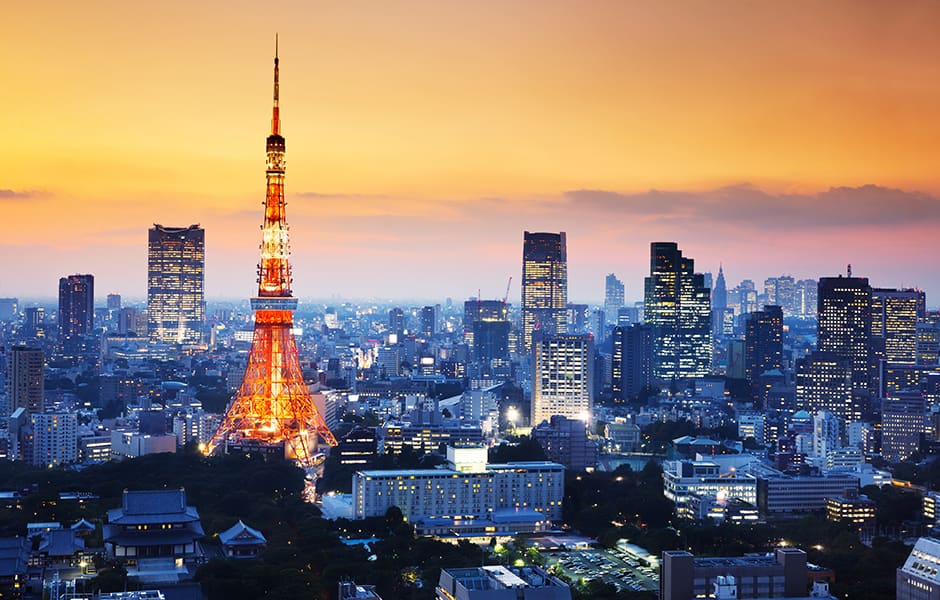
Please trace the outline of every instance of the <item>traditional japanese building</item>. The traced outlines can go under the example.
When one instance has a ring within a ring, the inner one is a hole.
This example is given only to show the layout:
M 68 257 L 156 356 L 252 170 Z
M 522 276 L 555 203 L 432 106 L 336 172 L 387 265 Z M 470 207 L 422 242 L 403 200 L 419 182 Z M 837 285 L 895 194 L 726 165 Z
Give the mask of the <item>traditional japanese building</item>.
M 185 490 L 179 490 L 124 491 L 122 506 L 108 511 L 107 522 L 103 529 L 104 543 L 109 556 L 124 562 L 127 567 L 128 576 L 145 581 L 176 581 L 189 578 L 192 574 L 190 569 L 203 559 L 198 541 L 204 534 L 196 507 L 187 506 Z

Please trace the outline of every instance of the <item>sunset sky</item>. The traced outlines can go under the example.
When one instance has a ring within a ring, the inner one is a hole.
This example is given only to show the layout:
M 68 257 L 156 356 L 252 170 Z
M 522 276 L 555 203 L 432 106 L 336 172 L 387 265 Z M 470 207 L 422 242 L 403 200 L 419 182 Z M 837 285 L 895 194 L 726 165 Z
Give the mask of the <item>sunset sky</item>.
M 722 261 L 729 283 L 783 274 L 800 278 L 843 273 L 847 263 L 876 287 L 922 286 L 932 307 L 940 304 L 940 2 L 698 2 L 580 1 L 276 2 L 222 1 L 90 2 L 18 2 L 5 4 L 0 42 L 3 109 L 0 113 L 0 204 L 3 213 L 1 296 L 53 297 L 60 275 L 93 272 L 100 302 L 108 292 L 145 297 L 147 230 L 154 222 L 176 227 L 200 222 L 207 230 L 206 297 L 244 298 L 253 294 L 264 194 L 264 140 L 269 126 L 274 35 L 280 33 L 282 123 L 287 143 L 287 184 L 296 295 L 305 298 L 429 298 L 501 297 L 512 275 L 511 301 L 518 302 L 523 231 L 567 231 L 571 301 L 600 301 L 606 272 L 625 280 L 628 299 L 641 299 L 651 241 L 676 241 L 701 271 L 716 271 Z

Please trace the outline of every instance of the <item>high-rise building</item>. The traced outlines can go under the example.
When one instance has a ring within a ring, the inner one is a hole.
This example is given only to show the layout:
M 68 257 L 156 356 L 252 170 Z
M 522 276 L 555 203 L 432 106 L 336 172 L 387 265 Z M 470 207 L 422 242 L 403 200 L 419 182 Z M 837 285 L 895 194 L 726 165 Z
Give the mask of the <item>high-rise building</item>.
M 723 265 L 720 265 L 718 274 L 715 280 L 714 285 L 711 289 L 711 312 L 712 334 L 716 337 L 733 334 L 733 311 L 730 311 L 731 315 L 731 319 L 726 319 L 725 315 L 728 310 L 727 291 L 727 286 L 723 271 Z
M 786 316 L 795 316 L 800 314 L 801 308 L 800 298 L 797 292 L 796 284 L 793 277 L 788 275 L 783 276 L 767 278 L 764 283 L 764 288 L 767 304 L 780 306 Z
M 522 352 L 530 352 L 533 346 L 533 334 L 537 330 L 546 336 L 568 333 L 567 312 L 567 268 L 566 233 L 531 233 L 526 231 L 524 235 L 522 287 Z
M 783 312 L 781 307 L 768 305 L 761 311 L 754 312 L 747 315 L 745 331 L 745 348 L 746 376 L 749 382 L 753 385 L 764 372 L 782 368 L 782 352 Z
M 918 391 L 894 393 L 883 399 L 881 404 L 882 422 L 882 457 L 889 462 L 898 462 L 906 459 L 919 450 L 926 423 L 926 404 L 923 395 Z
M 94 276 L 89 274 L 77 274 L 59 278 L 58 328 L 60 342 L 69 337 L 80 337 L 92 335 L 94 327 Z
M 799 308 L 799 316 L 804 317 L 816 317 L 818 306 L 818 282 L 813 279 L 800 280 L 796 284 L 796 295 L 798 296 Z
M 626 401 L 636 397 L 643 389 L 653 385 L 653 329 L 650 325 L 636 324 L 626 327 L 619 326 L 614 329 L 612 337 L 613 352 L 612 357 L 612 385 L 613 397 L 617 400 Z
M 437 331 L 437 316 L 439 312 L 439 305 L 435 306 L 428 305 L 430 306 L 425 306 L 420 309 L 419 318 L 420 334 L 426 338 L 432 337 Z
M 720 265 L 718 274 L 711 292 L 711 298 L 712 308 L 716 310 L 721 311 L 727 308 L 727 289 L 726 282 L 723 271 L 723 265 Z
M 156 224 L 149 231 L 148 264 L 148 331 L 151 339 L 167 343 L 196 344 L 202 342 L 202 331 L 205 319 L 204 280 L 205 246 L 205 230 L 197 225 L 186 227 L 166 227 Z
M 22 346 L 13 346 L 7 353 L 6 397 L 7 405 L 0 417 L 6 417 L 13 413 L 17 408 L 23 408 L 32 413 L 42 412 L 43 408 L 44 382 L 43 372 L 44 358 L 42 349 Z
M 549 420 L 554 414 L 589 422 L 593 405 L 594 387 L 594 349 L 593 336 L 563 334 L 552 336 L 536 335 L 533 344 L 533 389 L 531 405 L 531 425 L 536 426 L 544 420 Z
M 663 381 L 707 376 L 710 371 L 712 352 L 710 291 L 705 285 L 702 275 L 694 273 L 694 260 L 683 256 L 675 242 L 653 242 L 651 246 L 651 261 L 650 276 L 645 279 L 645 321 L 653 327 L 654 361 L 654 376 Z
M 867 393 L 872 385 L 871 337 L 872 325 L 872 314 L 871 309 L 872 291 L 867 278 L 848 277 L 820 278 L 818 288 L 818 301 L 817 346 L 820 351 L 834 353 L 850 362 L 853 389 L 857 392 Z
M 0 321 L 9 322 L 13 321 L 16 319 L 18 312 L 18 298 L 0 298 Z
M 404 312 L 400 307 L 396 307 L 389 310 L 389 328 L 390 332 L 400 335 L 402 335 L 405 329 L 405 317 Z
M 925 366 L 936 366 L 940 360 L 940 323 L 935 323 L 926 322 L 924 323 L 918 323 L 916 330 L 916 342 L 917 364 Z
M 861 420 L 862 410 L 855 401 L 853 394 L 851 362 L 833 353 L 818 351 L 796 360 L 796 408 L 812 413 L 822 410 L 828 411 L 847 422 Z
M 122 309 L 122 298 L 120 294 L 112 293 L 107 295 L 106 300 L 106 306 L 109 311 L 116 311 Z
M 491 365 L 493 360 L 509 361 L 509 338 L 511 327 L 508 317 L 508 304 L 500 300 L 471 299 L 464 302 L 464 314 L 463 321 L 464 341 L 471 347 L 473 359 L 486 365 Z
M 591 311 L 589 305 L 583 304 L 569 303 L 566 308 L 567 312 L 567 321 L 568 333 L 577 334 L 587 333 L 589 327 Z
M 117 330 L 120 335 L 128 335 L 133 336 L 145 334 L 147 329 L 145 320 L 138 309 L 129 307 L 124 307 L 119 310 L 118 315 L 118 325 Z
M 607 322 L 616 323 L 618 318 L 618 310 L 624 306 L 625 296 L 625 291 L 623 282 L 617 278 L 615 274 L 611 273 L 606 276 L 605 285 L 605 298 L 604 309 Z
M 76 462 L 78 457 L 77 413 L 60 413 L 38 413 L 30 415 L 33 433 L 32 460 L 32 465 L 51 467 Z
M 32 338 L 46 337 L 44 325 L 45 323 L 45 309 L 42 307 L 27 307 L 24 311 L 24 327 L 26 336 Z
M 580 471 L 597 466 L 598 446 L 590 437 L 587 422 L 577 419 L 570 419 L 561 415 L 553 415 L 549 421 L 543 421 L 532 429 L 531 437 L 537 441 L 542 448 L 548 460 L 562 464 L 569 469 Z
M 873 346 L 879 354 L 878 358 L 884 359 L 889 364 L 915 364 L 917 360 L 917 324 L 924 320 L 923 308 L 925 295 L 923 291 L 910 289 L 901 290 L 874 288 L 872 292 L 872 330 Z

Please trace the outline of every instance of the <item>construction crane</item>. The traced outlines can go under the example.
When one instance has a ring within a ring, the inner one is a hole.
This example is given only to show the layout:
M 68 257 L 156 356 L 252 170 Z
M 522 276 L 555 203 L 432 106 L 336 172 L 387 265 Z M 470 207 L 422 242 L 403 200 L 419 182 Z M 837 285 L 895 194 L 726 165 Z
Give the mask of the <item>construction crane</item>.
M 506 290 L 504 296 L 502 300 L 503 304 L 506 304 L 508 300 L 509 293 L 512 280 L 512 276 L 510 276 L 507 283 Z

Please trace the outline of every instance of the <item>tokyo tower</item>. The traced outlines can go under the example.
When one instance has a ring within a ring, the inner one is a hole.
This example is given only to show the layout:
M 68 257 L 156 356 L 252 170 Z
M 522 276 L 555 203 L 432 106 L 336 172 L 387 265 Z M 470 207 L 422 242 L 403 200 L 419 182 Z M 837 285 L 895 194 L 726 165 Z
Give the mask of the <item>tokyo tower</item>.
M 292 334 L 293 314 L 298 302 L 291 294 L 291 269 L 289 263 L 289 232 L 286 219 L 284 190 L 285 168 L 285 138 L 281 135 L 279 109 L 279 61 L 276 47 L 274 63 L 274 87 L 271 132 L 266 141 L 267 182 L 260 264 L 258 268 L 258 295 L 250 299 L 255 316 L 254 336 L 243 381 L 236 395 L 229 405 L 219 427 L 207 445 L 205 452 L 209 454 L 229 444 L 258 443 L 273 446 L 283 444 L 285 457 L 295 460 L 303 467 L 313 466 L 319 437 L 328 445 L 335 446 L 337 442 L 314 403 L 303 378 L 296 344 Z

